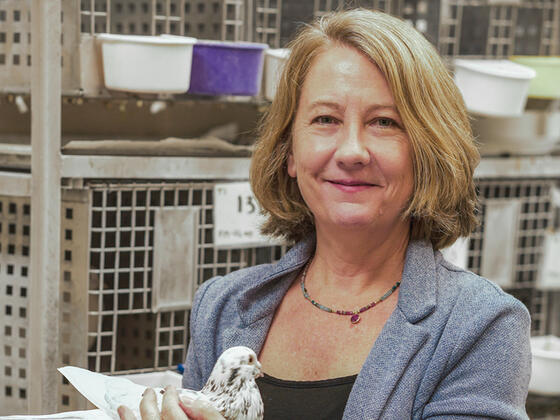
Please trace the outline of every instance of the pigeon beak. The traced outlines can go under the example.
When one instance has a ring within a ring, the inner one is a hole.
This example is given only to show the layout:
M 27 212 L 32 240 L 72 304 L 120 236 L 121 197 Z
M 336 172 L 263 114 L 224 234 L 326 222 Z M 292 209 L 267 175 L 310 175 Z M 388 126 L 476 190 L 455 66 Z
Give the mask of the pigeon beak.
M 255 378 L 263 377 L 264 375 L 262 372 L 262 367 L 261 363 L 257 361 L 255 365 Z

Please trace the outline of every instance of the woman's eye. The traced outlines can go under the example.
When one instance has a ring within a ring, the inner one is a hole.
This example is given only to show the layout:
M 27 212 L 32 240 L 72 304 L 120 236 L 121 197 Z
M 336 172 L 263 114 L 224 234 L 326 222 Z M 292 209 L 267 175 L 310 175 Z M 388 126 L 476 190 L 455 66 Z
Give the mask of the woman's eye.
M 334 123 L 336 121 L 333 117 L 327 116 L 321 116 L 314 118 L 313 122 L 326 125 Z
M 389 128 L 396 127 L 397 125 L 395 121 L 389 118 L 379 118 L 374 121 L 374 123 L 375 123 L 381 127 L 384 128 Z
M 376 118 L 372 123 L 373 125 L 378 127 L 381 128 L 398 128 L 399 126 L 396 121 L 391 118 Z

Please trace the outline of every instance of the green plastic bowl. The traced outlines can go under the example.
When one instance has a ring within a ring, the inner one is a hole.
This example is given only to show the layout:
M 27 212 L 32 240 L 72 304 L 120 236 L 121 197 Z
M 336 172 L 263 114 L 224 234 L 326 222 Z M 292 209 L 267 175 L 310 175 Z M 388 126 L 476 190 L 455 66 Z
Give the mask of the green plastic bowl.
M 548 99 L 555 99 L 560 98 L 560 56 L 511 56 L 510 60 L 522 65 L 529 67 L 535 70 L 537 74 L 535 78 L 530 83 L 528 96 L 533 98 Z

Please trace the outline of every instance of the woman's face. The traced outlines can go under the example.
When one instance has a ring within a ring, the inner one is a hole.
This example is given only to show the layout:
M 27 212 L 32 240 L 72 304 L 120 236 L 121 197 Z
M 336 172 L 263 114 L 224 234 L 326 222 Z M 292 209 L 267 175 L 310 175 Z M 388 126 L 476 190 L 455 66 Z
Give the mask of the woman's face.
M 410 142 L 395 105 L 393 97 L 387 82 L 378 68 L 354 48 L 337 45 L 326 50 L 316 57 L 303 84 L 299 103 L 293 127 L 293 145 L 288 160 L 288 172 L 290 176 L 296 178 L 301 194 L 314 216 L 317 228 L 387 229 L 391 230 L 405 223 L 399 216 L 407 205 L 413 189 L 413 173 Z

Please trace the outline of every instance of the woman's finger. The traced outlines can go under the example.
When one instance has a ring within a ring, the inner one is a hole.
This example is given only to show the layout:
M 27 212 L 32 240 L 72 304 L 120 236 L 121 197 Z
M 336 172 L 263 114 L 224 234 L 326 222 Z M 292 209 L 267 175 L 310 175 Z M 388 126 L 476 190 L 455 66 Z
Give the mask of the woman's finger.
M 159 412 L 157 404 L 157 398 L 155 392 L 152 388 L 147 388 L 144 393 L 142 399 L 140 403 L 140 412 L 142 420 L 159 420 L 160 418 Z
M 179 405 L 181 408 L 187 415 L 190 420 L 225 420 L 223 416 L 212 406 L 208 403 L 200 400 L 191 400 L 184 397 L 179 400 Z
M 179 407 L 179 399 L 177 391 L 173 386 L 169 386 L 165 388 L 165 392 L 163 396 L 162 408 L 161 419 L 164 420 L 189 420 L 189 419 L 183 410 Z
M 123 405 L 119 407 L 118 407 L 117 411 L 119 415 L 120 420 L 136 420 L 136 418 L 133 412 L 127 407 Z

